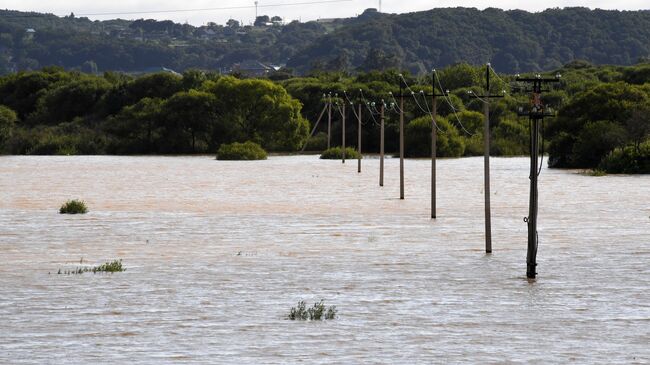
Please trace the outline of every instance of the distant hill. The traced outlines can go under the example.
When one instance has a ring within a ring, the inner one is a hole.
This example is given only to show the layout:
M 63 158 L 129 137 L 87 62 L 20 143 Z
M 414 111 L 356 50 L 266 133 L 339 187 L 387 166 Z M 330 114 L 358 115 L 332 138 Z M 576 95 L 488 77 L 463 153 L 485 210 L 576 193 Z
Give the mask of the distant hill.
M 471 8 L 443 8 L 398 15 L 379 13 L 371 8 L 356 18 L 258 26 L 241 26 L 234 21 L 225 26 L 212 23 L 199 27 L 167 21 L 141 20 L 92 21 L 86 18 L 0 10 L 0 73 L 54 65 L 91 72 L 112 71 L 141 72 L 152 67 L 166 67 L 180 72 L 190 68 L 230 71 L 236 63 L 252 60 L 279 66 L 285 65 L 301 74 L 315 69 L 347 71 L 398 68 L 417 73 L 463 61 L 476 64 L 490 61 L 497 70 L 503 72 L 522 72 L 554 69 L 575 59 L 583 59 L 596 64 L 630 65 L 650 56 L 650 11 L 610 11 L 581 8 L 550 9 L 539 13 L 520 11 L 505 11 L 492 8 L 481 11 Z

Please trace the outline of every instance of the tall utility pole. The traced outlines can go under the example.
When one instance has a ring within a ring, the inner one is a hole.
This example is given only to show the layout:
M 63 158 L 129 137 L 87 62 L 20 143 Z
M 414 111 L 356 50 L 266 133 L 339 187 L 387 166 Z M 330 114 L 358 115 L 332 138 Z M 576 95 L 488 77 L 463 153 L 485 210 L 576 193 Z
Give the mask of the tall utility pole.
M 536 259 L 538 243 L 537 223 L 538 209 L 538 176 L 542 167 L 538 165 L 540 144 L 540 126 L 543 122 L 544 117 L 553 115 L 552 111 L 543 104 L 541 100 L 541 93 L 544 91 L 543 86 L 550 83 L 556 83 L 560 81 L 560 77 L 559 73 L 555 78 L 542 78 L 539 74 L 532 78 L 525 78 L 517 77 L 515 81 L 529 83 L 532 88 L 525 90 L 531 93 L 530 110 L 525 110 L 522 106 L 518 111 L 518 115 L 528 117 L 530 122 L 530 187 L 529 214 L 524 220 L 527 224 L 528 228 L 527 269 L 527 277 L 533 279 L 536 277 Z M 543 146 L 543 135 L 541 143 Z
M 436 198 L 437 200 L 436 191 L 437 182 L 436 179 L 436 171 L 437 149 L 437 122 L 436 118 L 437 102 L 437 97 L 446 97 L 449 93 L 443 90 L 441 94 L 436 94 L 436 78 L 437 76 L 435 68 L 432 72 L 432 93 L 424 96 L 428 97 L 432 97 L 432 111 L 431 109 L 432 117 L 431 152 L 431 218 L 435 220 L 437 216 L 436 209 Z
M 381 101 L 380 118 L 380 169 L 379 186 L 382 187 L 384 186 L 384 111 L 385 105 L 384 100 Z
M 362 101 L 359 101 L 358 109 L 358 113 L 357 117 L 358 121 L 358 173 L 361 173 L 361 158 L 362 149 L 361 145 L 362 139 L 362 108 Z
M 254 2 L 255 6 L 255 20 L 257 20 L 258 14 L 258 1 L 256 1 Z
M 399 139 L 400 168 L 400 199 L 404 201 L 404 102 L 403 83 L 402 76 L 400 73 L 399 78 L 399 85 L 400 91 L 399 95 L 396 96 L 400 98 L 400 103 L 399 108 L 400 112 Z
M 345 126 L 346 120 L 346 103 L 347 102 L 343 101 L 342 120 L 342 161 L 343 165 L 345 162 L 345 154 L 346 156 L 345 150 L 346 146 L 345 144 L 346 124 Z
M 400 82 L 400 111 L 401 109 L 400 116 L 399 148 L 400 158 L 400 199 L 403 200 L 404 198 L 404 97 L 402 88 L 402 84 Z
M 471 90 L 469 94 L 484 101 L 484 113 L 485 117 L 484 128 L 484 184 L 485 206 L 485 247 L 486 253 L 492 253 L 491 228 L 491 218 L 490 195 L 490 167 L 489 163 L 490 151 L 490 129 L 489 108 L 490 98 L 503 98 L 505 92 L 498 95 L 494 95 L 490 94 L 490 63 L 486 63 L 486 95 L 475 95 Z
M 327 149 L 330 149 L 331 145 L 331 134 L 332 110 L 332 98 L 331 93 L 329 93 L 328 98 L 328 117 L 327 138 Z

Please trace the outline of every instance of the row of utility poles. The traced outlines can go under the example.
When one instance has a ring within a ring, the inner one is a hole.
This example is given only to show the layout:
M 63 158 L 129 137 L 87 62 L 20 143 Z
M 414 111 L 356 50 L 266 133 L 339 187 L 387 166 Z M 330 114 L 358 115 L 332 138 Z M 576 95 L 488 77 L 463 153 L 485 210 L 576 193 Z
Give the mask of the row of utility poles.
M 529 215 L 525 220 L 528 224 L 527 278 L 532 278 L 536 277 L 537 229 L 537 215 L 538 207 L 537 178 L 540 168 L 538 164 L 540 141 L 539 127 L 543 118 L 552 115 L 549 109 L 545 108 L 541 100 L 541 94 L 544 90 L 543 85 L 559 81 L 559 74 L 555 78 L 545 79 L 538 75 L 533 78 L 516 78 L 517 82 L 532 84 L 529 88 L 523 90 L 531 93 L 531 109 L 524 111 L 523 107 L 517 112 L 521 116 L 528 116 L 531 122 L 530 135 L 531 173 L 530 177 L 531 181 Z M 497 94 L 491 94 L 490 75 L 491 67 L 489 62 L 486 66 L 486 94 L 478 95 L 470 91 L 469 95 L 482 101 L 484 109 L 484 205 L 485 231 L 485 252 L 489 255 L 492 251 L 490 186 L 490 99 L 504 98 L 505 90 Z M 436 185 L 437 135 L 438 126 L 436 117 L 437 98 L 442 97 L 448 98 L 448 91 L 441 88 L 440 92 L 436 91 L 437 73 L 433 69 L 432 76 L 432 94 L 422 93 L 423 97 L 431 98 L 432 106 L 430 111 L 431 125 L 431 219 L 437 219 Z M 409 88 L 405 81 L 400 75 L 399 85 L 400 91 L 398 95 L 389 94 L 394 98 L 399 98 L 398 110 L 400 115 L 399 122 L 400 195 L 402 201 L 405 197 L 404 170 L 404 106 L 405 98 L 413 96 L 413 92 L 405 94 L 404 87 Z M 380 165 L 379 186 L 384 186 L 384 167 L 385 145 L 384 120 L 386 105 L 383 100 L 380 104 Z M 326 98 L 326 104 L 321 112 L 312 132 L 313 134 L 326 111 L 328 116 L 327 139 L 327 148 L 331 148 L 332 122 L 332 104 L 338 106 L 338 102 L 334 104 L 331 93 Z M 364 102 L 360 97 L 358 103 L 358 110 L 356 114 L 358 126 L 357 130 L 358 136 L 357 147 L 359 155 L 358 160 L 358 173 L 361 173 L 362 106 Z M 346 133 L 346 102 L 343 102 L 340 112 L 342 121 L 342 163 L 345 163 Z M 354 103 L 350 101 L 350 106 L 354 109 Z M 338 100 L 338 94 L 333 97 Z

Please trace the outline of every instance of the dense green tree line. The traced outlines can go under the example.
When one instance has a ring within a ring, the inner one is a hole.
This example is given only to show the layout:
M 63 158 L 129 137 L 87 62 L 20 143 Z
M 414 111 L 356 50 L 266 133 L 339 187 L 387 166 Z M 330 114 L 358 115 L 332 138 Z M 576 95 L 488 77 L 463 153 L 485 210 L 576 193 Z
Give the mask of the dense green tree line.
M 11 74 L 0 78 L 0 149 L 12 154 L 96 154 L 175 153 L 213 153 L 222 143 L 251 140 L 270 150 L 279 151 L 296 150 L 303 142 L 308 132 L 308 123 L 301 115 L 301 104 L 287 93 L 284 88 L 267 80 L 243 80 L 188 70 L 182 77 L 167 73 L 153 74 L 137 78 L 111 73 L 97 76 L 49 68 L 41 71 Z
M 627 11 L 591 10 L 584 8 L 549 9 L 539 13 L 512 10 L 461 8 L 441 8 L 406 14 L 385 14 L 369 10 L 357 17 L 326 22 L 297 22 L 276 26 L 243 26 L 233 19 L 225 25 L 211 23 L 200 27 L 150 19 L 94 21 L 73 16 L 59 17 L 53 15 L 0 10 L 0 74 L 15 70 L 34 70 L 49 66 L 57 66 L 89 72 L 119 71 L 134 72 L 162 66 L 181 71 L 194 68 L 205 69 L 228 69 L 236 63 L 251 59 L 279 65 L 285 64 L 301 75 L 313 70 L 336 71 L 361 71 L 403 69 L 418 74 L 460 62 L 479 64 L 489 61 L 501 72 L 526 72 L 555 69 L 575 59 L 586 59 L 593 63 L 628 65 L 650 56 L 650 11 Z M 26 33 L 26 29 L 33 29 L 35 33 Z
M 544 124 L 545 152 L 549 154 L 550 167 L 599 168 L 616 172 L 650 172 L 650 63 L 642 63 L 635 66 L 595 66 L 583 61 L 576 61 L 554 71 L 550 75 L 562 74 L 560 85 L 543 94 L 543 102 L 557 112 L 557 118 L 547 118 Z M 483 154 L 483 102 L 470 96 L 467 92 L 484 93 L 481 85 L 485 83 L 485 69 L 464 64 L 456 64 L 437 71 L 442 87 L 450 90 L 449 98 L 438 98 L 438 155 L 451 157 L 479 155 Z M 313 119 L 323 105 L 323 91 L 338 95 L 338 109 L 345 102 L 356 102 L 362 88 L 365 101 L 375 102 L 376 106 L 383 100 L 388 103 L 386 115 L 386 149 L 393 152 L 398 150 L 398 115 L 396 109 L 389 104 L 398 102 L 388 93 L 398 94 L 400 79 L 397 71 L 373 72 L 350 75 L 343 73 L 314 73 L 311 77 L 297 78 L 281 81 L 289 92 L 304 103 L 304 111 Z M 504 98 L 492 102 L 490 108 L 491 155 L 525 155 L 529 153 L 529 120 L 517 116 L 516 109 L 529 106 L 529 95 L 511 92 L 516 85 L 514 75 L 493 75 L 493 93 L 503 89 L 509 91 Z M 405 99 L 406 131 L 406 155 L 413 157 L 425 157 L 430 155 L 431 118 L 427 109 L 431 102 L 426 100 L 419 91 L 430 93 L 432 89 L 430 76 L 418 78 L 405 74 L 404 78 L 414 95 Z M 375 122 L 370 122 L 370 110 L 364 106 L 363 151 L 377 152 L 379 147 L 379 129 Z M 346 137 L 348 144 L 355 144 L 357 131 L 355 115 L 347 109 L 348 126 Z M 335 114 L 334 141 L 341 141 L 340 115 Z M 309 147 L 322 149 L 326 139 L 319 133 Z
M 431 75 L 417 76 L 392 70 L 352 74 L 343 73 L 315 72 L 305 77 L 290 77 L 274 81 L 266 79 L 243 79 L 191 70 L 180 76 L 168 73 L 152 74 L 135 78 L 111 72 L 100 76 L 49 68 L 38 72 L 15 73 L 0 78 L 0 149 L 9 154 L 55 154 L 214 153 L 221 144 L 251 140 L 272 151 L 296 151 L 302 147 L 313 124 L 328 100 L 333 100 L 332 141 L 336 147 L 342 139 L 342 115 L 344 108 L 347 121 L 346 138 L 353 147 L 356 143 L 358 106 L 361 102 L 363 152 L 372 153 L 379 151 L 379 110 L 385 105 L 386 150 L 390 153 L 398 151 L 399 105 L 396 96 L 401 92 L 407 95 L 404 102 L 406 151 L 408 157 L 430 156 L 431 115 L 432 100 L 424 95 L 433 91 Z M 542 95 L 544 103 L 557 111 L 557 117 L 547 119 L 542 128 L 550 167 L 599 168 L 615 172 L 650 172 L 650 62 L 631 66 L 595 66 L 579 60 L 554 71 L 563 75 L 560 84 Z M 465 64 L 456 64 L 437 71 L 436 91 L 449 90 L 449 96 L 437 100 L 438 155 L 445 157 L 473 156 L 483 154 L 483 102 L 468 93 L 482 94 L 486 69 Z M 529 153 L 529 121 L 517 116 L 516 109 L 529 104 L 529 95 L 515 93 L 514 75 L 498 74 L 491 70 L 491 93 L 507 90 L 505 97 L 490 103 L 491 154 L 497 156 L 524 155 Z M 326 149 L 326 115 L 307 147 L 309 151 Z

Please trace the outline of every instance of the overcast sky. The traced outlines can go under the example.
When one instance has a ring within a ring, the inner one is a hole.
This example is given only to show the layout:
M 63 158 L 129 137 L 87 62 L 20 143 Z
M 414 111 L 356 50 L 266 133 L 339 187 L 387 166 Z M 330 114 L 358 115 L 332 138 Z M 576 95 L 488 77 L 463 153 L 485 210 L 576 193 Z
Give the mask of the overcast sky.
M 248 25 L 255 17 L 254 0 L 123 0 L 101 1 L 75 0 L 3 0 L 0 4 L 1 8 L 25 11 L 32 11 L 53 13 L 57 15 L 65 15 L 73 12 L 77 15 L 105 13 L 119 13 L 202 9 L 204 10 L 140 14 L 113 14 L 105 16 L 89 15 L 90 19 L 105 19 L 120 18 L 127 19 L 152 18 L 161 20 L 168 19 L 178 22 L 186 22 L 196 25 L 201 25 L 211 21 L 222 24 L 231 18 L 242 21 Z M 488 0 L 440 0 L 436 1 L 414 0 L 382 0 L 382 11 L 389 13 L 401 13 L 431 9 L 435 7 L 475 7 L 481 9 L 488 7 L 496 7 L 506 9 L 521 9 L 531 11 L 540 11 L 550 7 L 582 6 L 592 8 L 628 10 L 650 9 L 650 0 L 553 0 L 524 2 L 517 0 L 504 0 L 499 2 Z M 259 15 L 279 15 L 287 21 L 297 19 L 305 21 L 321 18 L 346 17 L 356 16 L 368 7 L 378 8 L 378 0 L 355 0 L 321 4 L 307 4 L 291 6 L 263 7 L 267 5 L 314 2 L 319 0 L 259 0 Z M 245 9 L 213 9 L 216 8 L 240 7 L 251 6 Z

